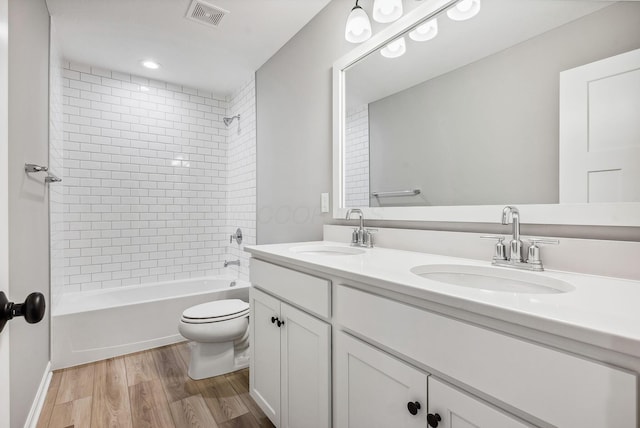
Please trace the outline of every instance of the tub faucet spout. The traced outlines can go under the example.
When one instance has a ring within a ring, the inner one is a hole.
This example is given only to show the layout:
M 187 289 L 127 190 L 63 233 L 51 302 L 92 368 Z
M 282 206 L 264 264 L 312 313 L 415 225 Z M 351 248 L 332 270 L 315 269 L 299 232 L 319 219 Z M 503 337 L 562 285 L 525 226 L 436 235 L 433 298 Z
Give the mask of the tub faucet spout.
M 235 265 L 240 266 L 240 260 L 235 260 L 229 261 L 225 260 L 224 262 L 224 266 L 225 268 L 229 266 L 230 265 Z

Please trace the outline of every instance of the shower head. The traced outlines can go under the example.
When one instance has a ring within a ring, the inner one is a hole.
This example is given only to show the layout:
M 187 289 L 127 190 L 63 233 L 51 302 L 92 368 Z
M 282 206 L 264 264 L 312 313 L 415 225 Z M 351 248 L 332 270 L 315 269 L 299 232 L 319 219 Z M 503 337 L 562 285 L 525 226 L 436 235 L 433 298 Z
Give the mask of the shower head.
M 231 117 L 224 117 L 223 119 L 224 125 L 228 127 L 233 121 L 235 119 L 240 119 L 240 115 L 239 114 Z

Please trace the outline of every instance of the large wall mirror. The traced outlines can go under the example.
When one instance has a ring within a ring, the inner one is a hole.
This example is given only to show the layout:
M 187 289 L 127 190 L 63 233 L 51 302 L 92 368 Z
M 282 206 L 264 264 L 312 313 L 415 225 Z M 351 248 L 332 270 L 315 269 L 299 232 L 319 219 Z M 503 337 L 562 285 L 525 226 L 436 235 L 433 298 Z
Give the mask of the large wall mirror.
M 640 1 L 540 0 L 429 0 L 334 64 L 334 215 L 341 218 L 348 207 L 365 208 L 369 218 L 400 220 L 463 221 L 479 222 L 496 221 L 502 205 L 519 205 L 524 221 L 538 223 L 640 226 Z

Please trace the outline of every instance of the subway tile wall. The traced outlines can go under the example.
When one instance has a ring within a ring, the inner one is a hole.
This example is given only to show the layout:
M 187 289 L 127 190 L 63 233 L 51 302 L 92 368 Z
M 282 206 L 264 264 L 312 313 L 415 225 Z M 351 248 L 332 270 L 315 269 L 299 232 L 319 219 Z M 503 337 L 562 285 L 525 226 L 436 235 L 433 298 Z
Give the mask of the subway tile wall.
M 232 209 L 226 201 L 227 171 L 227 129 L 221 120 L 227 113 L 228 102 L 222 97 L 203 91 L 75 63 L 67 63 L 63 70 L 64 100 L 64 230 L 65 290 L 84 290 L 220 274 L 228 243 L 227 212 Z
M 249 280 L 249 254 L 243 251 L 243 246 L 256 244 L 256 118 L 255 95 L 255 79 L 253 78 L 231 96 L 228 103 L 227 116 L 240 115 L 240 119 L 233 122 L 228 128 L 227 171 L 227 231 L 228 236 L 235 232 L 239 226 L 243 232 L 243 243 L 239 246 L 235 241 L 229 245 L 227 253 L 227 260 L 240 260 L 240 267 L 235 266 L 227 268 L 239 273 L 238 278 L 245 280 Z
M 369 127 L 368 104 L 348 110 L 346 115 L 345 152 L 345 203 L 347 207 L 369 207 Z

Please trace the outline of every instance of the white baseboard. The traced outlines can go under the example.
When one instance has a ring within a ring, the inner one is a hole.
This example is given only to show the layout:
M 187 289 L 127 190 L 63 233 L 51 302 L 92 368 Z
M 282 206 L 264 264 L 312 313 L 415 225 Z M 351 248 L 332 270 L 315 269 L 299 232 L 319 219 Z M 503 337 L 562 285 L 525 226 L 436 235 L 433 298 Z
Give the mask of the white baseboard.
M 25 428 L 35 428 L 38 422 L 46 397 L 52 376 L 51 366 L 51 362 L 48 362 L 43 375 L 42 379 L 35 397 L 24 425 Z

